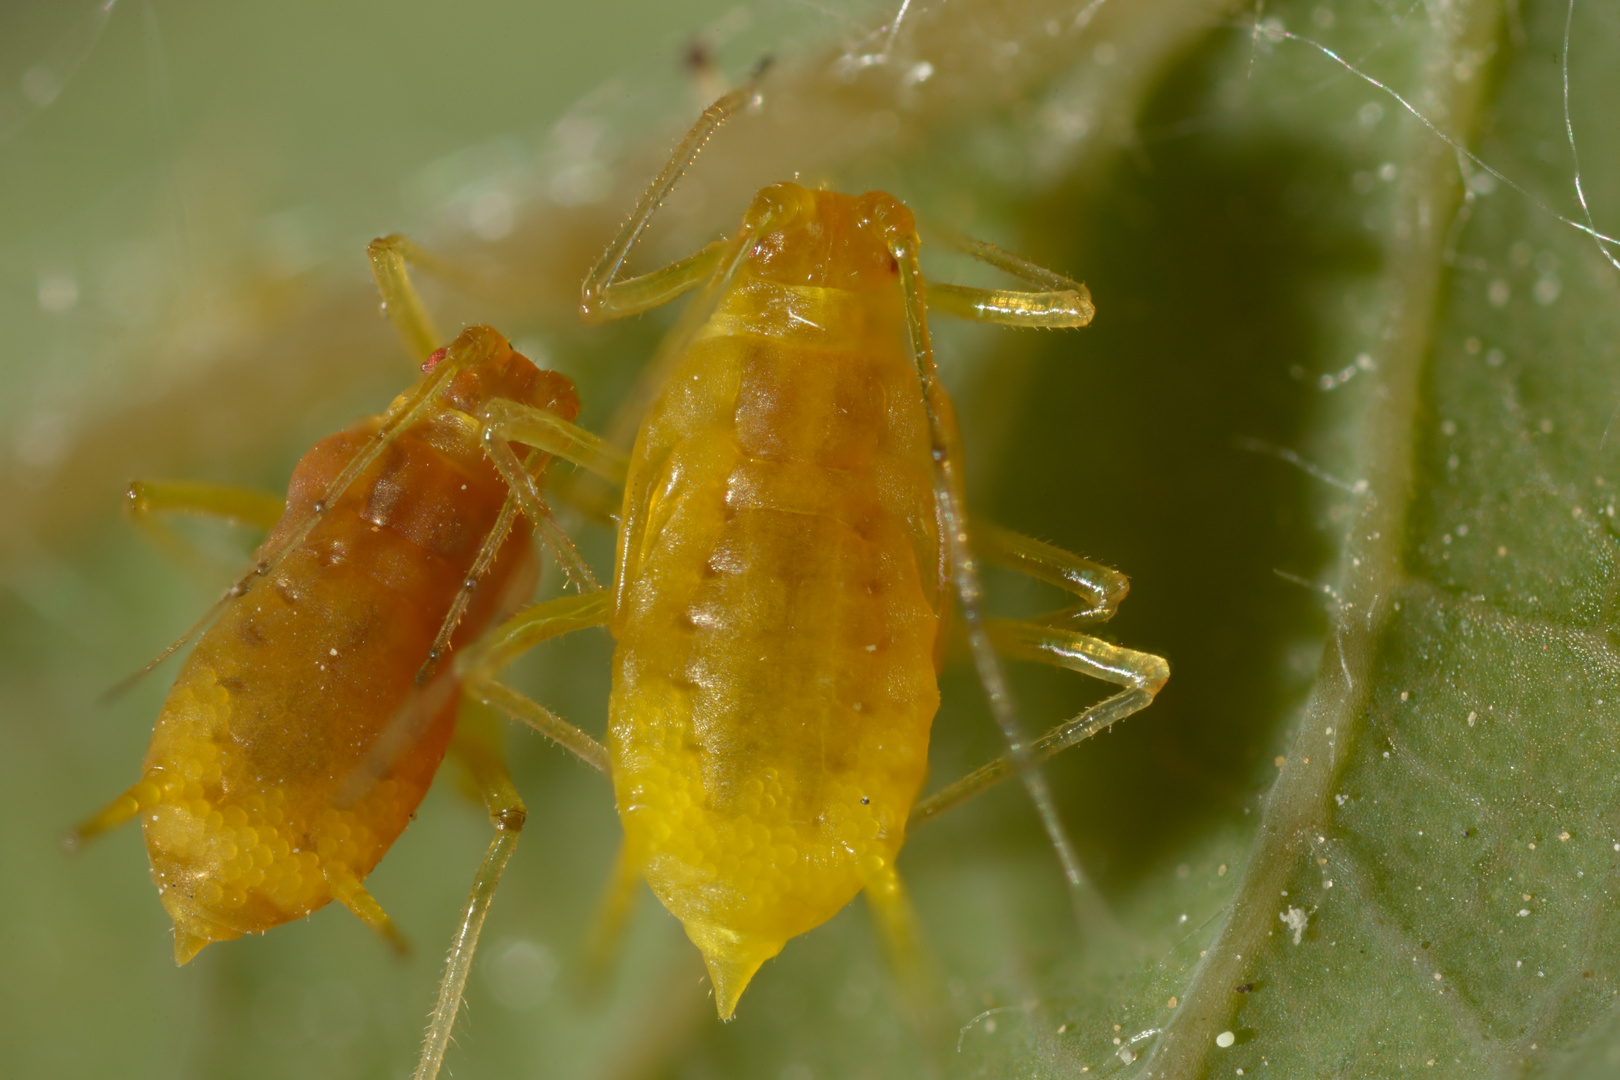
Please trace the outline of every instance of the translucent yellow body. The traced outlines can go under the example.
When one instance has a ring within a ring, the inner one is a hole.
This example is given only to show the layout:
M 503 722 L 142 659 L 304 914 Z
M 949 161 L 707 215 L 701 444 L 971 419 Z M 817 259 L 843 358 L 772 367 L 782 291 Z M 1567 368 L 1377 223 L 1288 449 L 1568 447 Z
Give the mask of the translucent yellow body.
M 775 227 L 749 254 L 648 411 L 633 452 L 625 495 L 612 630 L 617 642 L 609 720 L 613 776 L 630 857 L 706 958 L 722 1016 L 728 1016 L 749 979 L 787 940 L 829 919 L 863 887 L 890 888 L 907 817 L 925 778 L 929 728 L 939 701 L 934 648 L 944 590 L 927 418 L 908 341 L 900 277 L 883 228 L 913 228 L 909 211 L 888 195 L 850 196 L 784 184 L 762 191 L 750 216 L 768 212 Z

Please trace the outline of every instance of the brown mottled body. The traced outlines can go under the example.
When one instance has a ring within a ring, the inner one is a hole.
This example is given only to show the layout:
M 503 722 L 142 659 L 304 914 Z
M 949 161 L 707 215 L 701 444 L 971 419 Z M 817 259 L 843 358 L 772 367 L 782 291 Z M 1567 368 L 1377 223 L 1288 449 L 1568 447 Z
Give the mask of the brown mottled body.
M 572 419 L 579 405 L 566 377 L 538 369 L 487 328 L 475 329 L 496 341 L 489 360 L 458 372 L 439 390 L 425 417 L 402 432 L 328 507 L 318 505 L 332 483 L 388 418 L 375 416 L 318 443 L 299 463 L 290 483 L 286 511 L 263 549 L 275 552 L 307 528 L 269 573 L 226 607 L 186 663 L 157 723 L 140 782 L 129 794 L 139 803 L 154 879 L 176 927 L 176 958 L 183 963 L 209 942 L 270 929 L 340 898 L 354 906 L 359 885 L 407 825 L 438 767 L 454 728 L 458 695 L 449 694 L 403 752 L 391 752 L 377 781 L 356 794 L 348 790 L 381 736 L 411 698 L 415 678 L 509 492 L 506 484 L 482 453 L 479 413 L 492 398 L 514 399 Z M 528 524 L 519 519 L 473 598 L 451 645 L 471 640 L 527 593 L 535 575 Z

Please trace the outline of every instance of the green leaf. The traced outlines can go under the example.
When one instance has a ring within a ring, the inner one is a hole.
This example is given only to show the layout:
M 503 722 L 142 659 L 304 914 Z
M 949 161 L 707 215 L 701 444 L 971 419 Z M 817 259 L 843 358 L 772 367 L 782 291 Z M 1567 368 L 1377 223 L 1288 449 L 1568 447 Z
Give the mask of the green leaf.
M 455 1075 L 823 1077 L 941 1075 L 1608 1077 L 1620 1064 L 1620 722 L 1615 496 L 1620 480 L 1620 270 L 1582 231 L 1564 109 L 1566 15 L 1570 118 L 1594 223 L 1620 221 L 1620 143 L 1608 134 L 1620 25 L 1603 5 L 1453 0 L 1409 7 L 1366 0 L 1267 3 L 1261 12 L 1214 0 L 1062 5 L 1036 0 L 912 4 L 889 64 L 834 65 L 887 40 L 844 27 L 759 19 L 720 53 L 738 71 L 766 47 L 783 51 L 767 110 L 717 137 L 661 243 L 673 255 L 732 223 L 752 188 L 786 175 L 895 190 L 930 220 L 980 234 L 1090 283 L 1099 316 L 1083 333 L 939 330 L 941 358 L 965 421 L 972 492 L 981 513 L 1125 569 L 1134 588 L 1107 636 L 1168 657 L 1173 678 L 1152 708 L 1046 767 L 1067 825 L 1116 926 L 1076 925 L 1055 860 L 1021 790 L 1011 783 L 916 832 L 900 862 L 961 1029 L 928 1042 L 904 1022 L 869 916 L 857 903 L 763 969 L 731 1025 L 715 1023 L 694 951 L 653 901 L 643 902 L 613 991 L 592 1003 L 568 981 L 618 830 L 602 781 L 523 734 L 511 740 L 530 825 L 494 908 L 450 1067 Z M 8 868 L 0 877 L 0 1053 L 37 1075 L 399 1076 L 409 1067 L 449 931 L 489 832 L 479 812 L 442 784 L 368 885 L 420 945 L 401 967 L 341 911 L 208 951 L 177 972 L 135 838 L 119 836 L 70 863 L 50 849 L 52 833 L 132 779 L 163 687 L 148 684 L 110 714 L 92 711 L 93 694 L 181 629 L 204 600 L 135 546 L 110 518 L 126 472 L 272 480 L 321 431 L 383 406 L 401 378 L 364 282 L 358 245 L 329 244 L 317 273 L 267 285 L 260 253 L 212 262 L 212 291 L 174 286 L 163 335 L 144 323 L 119 338 L 90 317 L 38 331 L 24 355 L 106 355 L 64 399 L 38 365 L 16 372 L 6 440 L 0 811 Z M 498 294 L 432 296 L 444 319 L 490 320 L 579 378 L 591 423 L 603 426 L 659 332 L 655 321 L 602 333 L 573 326 L 571 290 L 687 113 L 673 83 L 642 78 L 644 113 L 597 100 L 572 114 L 585 126 L 487 145 L 420 173 L 412 226 L 454 249 L 466 202 L 490 184 L 555 180 L 561 139 L 602 138 L 596 202 L 521 201 L 508 238 L 459 248 L 512 287 Z M 605 716 L 607 641 L 582 639 L 536 655 L 521 675 L 530 691 L 588 727 Z M 971 672 L 948 670 L 932 760 L 940 783 L 1000 751 Z M 1072 714 L 1102 693 L 1073 676 L 1018 668 L 1014 689 L 1029 730 Z M 1000 576 L 989 582 L 997 606 L 1035 611 L 1047 598 Z M 0 261 L 31 304 L 37 266 L 15 254 Z M 303 198 L 358 202 L 338 181 Z M 355 233 L 397 223 L 338 216 Z M 973 273 L 942 259 L 929 274 Z

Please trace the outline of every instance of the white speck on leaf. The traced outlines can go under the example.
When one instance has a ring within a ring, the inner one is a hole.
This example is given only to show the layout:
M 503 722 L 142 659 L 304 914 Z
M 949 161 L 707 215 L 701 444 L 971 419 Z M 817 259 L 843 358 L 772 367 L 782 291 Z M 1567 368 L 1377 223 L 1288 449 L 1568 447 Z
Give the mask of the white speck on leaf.
M 1293 943 L 1297 945 L 1301 944 L 1303 935 L 1308 923 L 1309 915 L 1304 909 L 1296 907 L 1289 907 L 1286 911 L 1279 913 L 1279 919 L 1286 924 L 1293 934 Z

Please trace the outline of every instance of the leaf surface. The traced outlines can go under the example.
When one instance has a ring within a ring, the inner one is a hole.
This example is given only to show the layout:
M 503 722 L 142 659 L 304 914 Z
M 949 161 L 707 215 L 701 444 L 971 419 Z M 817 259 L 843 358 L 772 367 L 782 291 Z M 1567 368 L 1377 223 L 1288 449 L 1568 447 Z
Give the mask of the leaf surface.
M 1620 223 L 1620 141 L 1611 136 L 1620 21 L 1600 4 L 1283 0 L 1260 11 L 1214 0 L 1089 4 L 953 0 L 912 6 L 889 62 L 837 67 L 884 46 L 877 19 L 825 25 L 773 74 L 773 107 L 717 137 L 661 244 L 678 255 L 732 222 L 754 186 L 788 175 L 901 193 L 923 220 L 977 233 L 1090 283 L 1099 317 L 1086 332 L 1018 334 L 938 327 L 941 361 L 963 415 L 977 511 L 1128 571 L 1134 591 L 1104 635 L 1169 658 L 1173 679 L 1152 708 L 1046 767 L 1083 860 L 1116 925 L 1076 925 L 1056 864 L 1022 792 L 1010 783 L 915 833 L 900 863 L 943 978 L 951 1032 L 922 1039 L 904 1020 L 869 917 L 859 903 L 788 946 L 751 987 L 733 1024 L 715 1023 L 695 955 L 666 914 L 645 900 L 612 992 L 593 1002 L 568 980 L 618 833 L 605 785 L 529 738 L 512 739 L 530 825 L 492 914 L 451 1067 L 456 1076 L 750 1077 L 1397 1076 L 1599 1078 L 1619 1068 L 1620 674 L 1614 497 L 1620 466 L 1620 268 L 1562 216 L 1582 222 L 1564 114 L 1566 16 L 1570 115 L 1593 223 Z M 368 885 L 420 943 L 409 966 L 395 967 L 341 911 L 216 949 L 176 972 L 136 842 L 122 836 L 68 865 L 48 835 L 131 777 L 162 687 L 144 687 L 112 717 L 91 711 L 92 695 L 185 624 L 195 605 L 106 519 L 86 516 L 126 474 L 215 475 L 244 432 L 279 431 L 266 476 L 308 442 L 310 387 L 373 381 L 346 354 L 387 350 L 354 250 L 355 280 L 231 323 L 214 305 L 209 339 L 169 381 L 147 345 L 151 391 L 73 418 L 56 473 L 7 472 L 4 798 L 8 987 L 0 1043 L 18 1067 L 42 1075 L 396 1076 L 408 1068 L 448 931 L 487 836 L 487 825 L 444 784 Z M 501 269 L 507 293 L 432 297 L 447 317 L 494 321 L 578 376 L 591 423 L 603 426 L 659 331 L 652 320 L 595 337 L 572 326 L 572 290 L 666 140 L 611 116 L 594 129 L 609 195 L 573 206 L 553 200 L 563 127 L 455 192 L 526 191 L 511 238 L 469 250 Z M 586 639 L 534 657 L 514 678 L 571 720 L 603 722 L 607 641 Z M 1001 750 L 970 671 L 948 669 L 931 762 L 940 784 Z M 1072 675 L 1016 668 L 1014 690 L 1029 730 L 1077 712 L 1101 692 Z M 988 582 L 997 609 L 1034 612 L 1052 598 L 1000 575 Z M 773 32 L 765 19 L 722 57 L 741 70 Z M 975 270 L 927 251 L 928 274 L 976 283 Z M 322 417 L 382 408 L 379 400 L 322 402 Z

